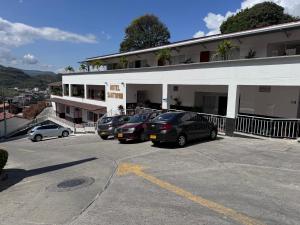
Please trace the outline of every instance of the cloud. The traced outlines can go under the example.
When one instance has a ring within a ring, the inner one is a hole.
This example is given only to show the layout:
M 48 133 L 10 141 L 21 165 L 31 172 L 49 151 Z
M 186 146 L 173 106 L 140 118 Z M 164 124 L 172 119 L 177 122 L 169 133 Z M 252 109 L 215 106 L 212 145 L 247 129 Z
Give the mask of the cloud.
M 52 41 L 58 41 L 78 43 L 97 43 L 96 37 L 92 34 L 82 35 L 74 33 L 61 30 L 57 28 L 47 27 L 34 27 L 21 23 L 14 23 L 4 19 L 0 17 L 0 45 L 8 47 L 17 47 L 28 44 L 40 39 Z
M 259 3 L 265 2 L 267 0 L 243 0 L 242 4 L 241 2 L 241 7 L 234 12 L 228 11 L 225 15 L 217 14 L 211 12 L 203 19 L 208 30 L 209 31 L 205 34 L 207 35 L 211 35 L 218 34 L 220 33 L 220 27 L 223 21 L 224 21 L 229 17 L 239 12 L 243 9 L 251 7 Z M 273 2 L 281 6 L 285 9 L 285 12 L 290 14 L 294 16 L 300 16 L 300 1 L 294 0 L 270 0 L 268 1 Z M 196 33 L 201 33 L 201 32 L 205 33 L 203 31 L 199 31 Z
M 205 36 L 205 32 L 201 31 L 196 32 L 193 36 L 193 38 L 199 38 Z
M 27 54 L 23 56 L 23 60 L 22 60 L 24 64 L 35 65 L 33 64 L 38 64 L 39 61 L 38 60 L 34 55 L 30 54 Z

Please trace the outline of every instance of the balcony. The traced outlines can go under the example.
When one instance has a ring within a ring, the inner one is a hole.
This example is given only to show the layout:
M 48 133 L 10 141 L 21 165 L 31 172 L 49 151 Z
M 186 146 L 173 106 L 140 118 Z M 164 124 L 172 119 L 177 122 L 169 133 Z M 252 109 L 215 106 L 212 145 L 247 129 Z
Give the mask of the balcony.
M 78 71 L 71 73 L 66 73 L 62 75 L 70 76 L 74 75 L 91 74 L 108 74 L 131 73 L 147 72 L 156 71 L 164 71 L 181 70 L 209 68 L 236 67 L 253 66 L 258 65 L 256 66 L 270 65 L 291 64 L 300 63 L 300 55 L 286 55 L 282 56 L 275 56 L 269 57 L 253 58 L 247 59 L 243 58 L 239 59 L 229 60 L 202 62 L 183 64 L 172 65 L 158 66 L 138 68 L 129 68 L 112 70 L 98 71 Z

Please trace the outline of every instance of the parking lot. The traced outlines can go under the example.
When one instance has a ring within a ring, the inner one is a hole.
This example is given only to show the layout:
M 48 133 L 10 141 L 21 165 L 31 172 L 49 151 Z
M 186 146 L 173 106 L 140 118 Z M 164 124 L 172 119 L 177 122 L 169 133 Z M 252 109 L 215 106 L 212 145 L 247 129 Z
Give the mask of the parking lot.
M 171 225 L 194 224 L 208 225 L 245 224 L 265 224 L 269 225 L 300 224 L 300 145 L 294 141 L 261 139 L 242 137 L 227 137 L 221 136 L 215 141 L 201 141 L 192 143 L 183 149 L 168 145 L 154 147 L 150 142 L 121 144 L 114 140 L 103 141 L 97 135 L 83 135 L 64 138 L 46 140 L 36 143 L 24 138 L 0 144 L 0 146 L 8 150 L 10 155 L 7 167 L 8 179 L 0 184 L 0 224 L 13 224 L 18 225 L 41 224 L 108 225 L 127 224 Z

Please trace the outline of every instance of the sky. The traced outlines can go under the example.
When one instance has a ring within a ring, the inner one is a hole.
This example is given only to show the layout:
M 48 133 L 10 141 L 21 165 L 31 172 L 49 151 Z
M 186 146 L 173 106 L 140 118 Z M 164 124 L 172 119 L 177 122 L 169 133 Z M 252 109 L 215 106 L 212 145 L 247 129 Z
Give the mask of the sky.
M 118 52 L 119 46 L 123 39 L 125 29 L 133 19 L 148 13 L 156 15 L 168 27 L 171 34 L 171 42 L 219 33 L 220 24 L 227 18 L 243 9 L 264 1 L 264 0 L 150 0 L 34 0 L 0 0 L 0 65 L 9 66 L 26 69 L 44 70 L 58 72 L 69 65 L 73 66 L 76 70 L 79 66 L 78 62 L 89 57 Z M 295 16 L 300 16 L 300 0 L 268 0 L 283 6 L 287 12 Z

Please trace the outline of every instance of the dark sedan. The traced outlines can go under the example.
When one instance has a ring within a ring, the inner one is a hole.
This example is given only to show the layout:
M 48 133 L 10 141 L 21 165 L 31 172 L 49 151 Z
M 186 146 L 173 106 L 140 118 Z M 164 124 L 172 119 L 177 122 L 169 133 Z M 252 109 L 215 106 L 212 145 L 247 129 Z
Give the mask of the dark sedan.
M 149 122 L 159 114 L 158 112 L 150 112 L 152 113 L 147 113 L 137 114 L 131 117 L 127 123 L 119 127 L 116 131 L 116 135 L 121 144 L 127 142 L 125 141 L 133 140 L 144 141 L 148 140 L 148 136 L 146 132 L 147 124 Z
M 170 142 L 177 143 L 179 147 L 184 147 L 188 141 L 208 137 L 213 140 L 217 138 L 217 127 L 202 116 L 200 114 L 192 112 L 171 112 L 162 114 L 155 118 L 152 122 L 148 124 L 147 131 L 150 139 L 154 145 L 164 142 Z
M 108 137 L 113 136 L 114 138 L 116 128 L 126 123 L 129 119 L 129 116 L 119 115 L 117 116 L 105 117 L 101 118 L 98 122 L 98 126 L 97 131 L 99 136 L 104 140 L 106 140 Z

